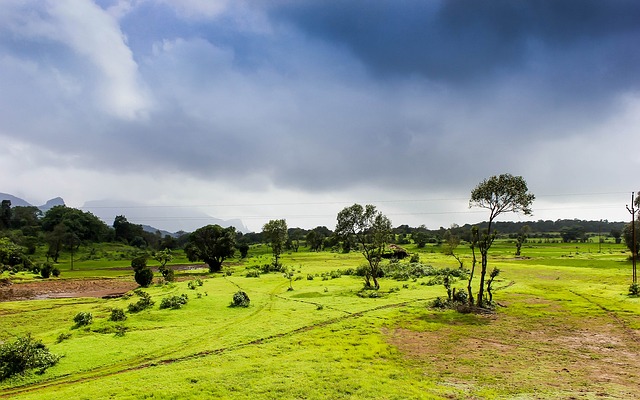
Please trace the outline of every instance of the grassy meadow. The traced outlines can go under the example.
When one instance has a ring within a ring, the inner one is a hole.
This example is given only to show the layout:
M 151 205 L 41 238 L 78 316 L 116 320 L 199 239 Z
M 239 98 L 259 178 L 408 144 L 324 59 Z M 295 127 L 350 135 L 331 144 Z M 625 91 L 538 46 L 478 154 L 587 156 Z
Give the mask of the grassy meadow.
M 123 308 L 137 300 L 136 296 L 113 299 L 82 298 L 0 302 L 0 341 L 28 334 L 40 340 L 54 353 L 63 356 L 59 363 L 41 375 L 29 374 L 0 382 L 0 398 L 23 399 L 184 399 L 217 398 L 262 399 L 621 399 L 640 398 L 640 299 L 627 296 L 632 266 L 624 246 L 611 243 L 526 243 L 519 258 L 514 258 L 515 244 L 498 240 L 491 251 L 491 265 L 502 269 L 495 285 L 494 299 L 499 304 L 495 313 L 469 314 L 429 309 L 430 300 L 447 296 L 443 285 L 428 285 L 429 278 L 401 281 L 383 278 L 378 298 L 358 297 L 363 281 L 358 276 L 339 276 L 334 271 L 355 268 L 365 262 L 361 254 L 299 251 L 285 254 L 281 261 L 296 272 L 291 282 L 278 272 L 246 277 L 251 268 L 272 261 L 267 246 L 252 248 L 249 259 L 227 261 L 222 273 L 210 274 L 204 269 L 177 271 L 178 282 L 144 289 L 156 303 L 151 309 L 129 314 L 124 322 L 108 321 L 112 308 Z M 134 280 L 128 260 L 98 259 L 74 262 L 74 270 L 61 258 L 62 279 L 97 277 Z M 408 244 L 407 250 L 420 253 L 420 262 L 437 267 L 458 267 L 457 261 L 442 254 L 439 247 L 430 245 L 421 250 Z M 190 301 L 180 309 L 158 309 L 163 297 L 186 294 Z M 250 307 L 229 307 L 234 293 L 243 289 L 251 299 Z M 93 323 L 85 327 L 74 327 L 73 317 L 82 310 L 93 313 Z M 458 247 L 467 268 L 471 266 L 471 253 L 465 246 Z M 464 289 L 466 282 L 459 281 L 453 286 Z M 202 287 L 191 283 L 197 278 L 202 280 Z M 187 263 L 179 257 L 173 263 Z

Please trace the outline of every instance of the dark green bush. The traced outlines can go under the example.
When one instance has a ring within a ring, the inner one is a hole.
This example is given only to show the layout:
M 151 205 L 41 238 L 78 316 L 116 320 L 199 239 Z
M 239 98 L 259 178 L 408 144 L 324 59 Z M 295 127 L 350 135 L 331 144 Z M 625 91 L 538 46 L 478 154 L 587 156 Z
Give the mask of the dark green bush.
M 454 303 L 457 303 L 464 304 L 468 303 L 468 294 L 466 291 L 462 290 L 457 290 L 457 292 L 454 288 L 452 299 Z
M 237 291 L 233 296 L 232 304 L 231 305 L 235 307 L 248 307 L 250 303 L 250 300 L 246 292 L 242 291 Z
M 123 321 L 127 319 L 127 317 L 125 314 L 124 310 L 120 308 L 114 308 L 112 309 L 111 310 L 111 314 L 109 319 L 112 321 L 118 322 L 119 321 Z
M 133 258 L 131 262 L 131 266 L 136 272 L 143 269 L 147 268 L 147 260 L 146 256 L 139 256 L 134 258 Z
M 134 278 L 136 282 L 137 283 L 141 286 L 143 287 L 147 287 L 152 283 L 154 275 L 152 270 L 146 267 L 135 271 Z
M 448 306 L 448 301 L 440 297 L 435 298 L 430 304 L 430 307 L 434 308 L 443 309 L 447 308 Z
M 155 303 L 151 298 L 149 294 L 139 289 L 138 289 L 133 292 L 141 298 L 135 303 L 128 304 L 128 312 L 133 313 L 139 312 L 145 309 L 152 307 Z
M 45 263 L 40 267 L 40 271 L 39 271 L 42 278 L 48 279 L 51 275 L 53 269 L 53 265 L 50 263 Z
M 73 320 L 75 323 L 77 327 L 84 326 L 91 324 L 93 318 L 92 313 L 88 312 L 80 312 L 75 315 L 75 316 Z
M 180 309 L 182 306 L 187 304 L 188 300 L 188 296 L 185 294 L 178 295 L 180 296 L 175 295 L 163 298 L 160 304 L 160 309 L 165 309 L 169 308 L 174 309 Z
M 61 343 L 61 342 L 70 338 L 71 338 L 72 335 L 69 333 L 64 333 L 64 332 L 59 334 L 56 340 L 56 343 Z
M 283 266 L 281 263 L 275 264 L 276 263 L 273 263 L 269 264 L 265 264 L 261 266 L 260 267 L 261 272 L 267 274 L 265 273 L 274 272 L 282 272 L 283 270 Z
M 162 274 L 163 278 L 166 282 L 174 282 L 175 280 L 175 274 L 174 270 L 169 267 L 164 266 L 159 268 L 159 272 Z
M 629 290 L 629 296 L 636 296 L 636 297 L 640 296 L 640 286 L 638 283 L 634 283 L 630 285 Z
M 0 381 L 4 380 L 16 374 L 23 374 L 29 370 L 35 369 L 38 374 L 44 373 L 46 369 L 54 365 L 59 361 L 60 357 L 51 353 L 44 344 L 40 341 L 32 339 L 30 335 L 23 337 L 19 337 L 13 342 L 5 343 L 0 346 Z
M 200 278 L 196 278 L 188 282 L 188 288 L 192 290 L 194 290 L 199 286 L 203 286 L 203 282 Z
M 55 277 L 59 277 L 61 273 L 60 269 L 58 267 L 54 266 L 51 271 L 52 275 Z

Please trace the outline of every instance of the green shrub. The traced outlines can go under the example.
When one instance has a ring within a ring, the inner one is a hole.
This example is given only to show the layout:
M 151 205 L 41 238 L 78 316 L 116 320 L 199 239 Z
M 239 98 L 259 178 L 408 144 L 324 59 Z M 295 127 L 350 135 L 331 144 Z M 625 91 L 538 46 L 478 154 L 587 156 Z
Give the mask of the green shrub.
M 109 320 L 117 322 L 126 320 L 127 316 L 125 314 L 124 310 L 120 308 L 115 308 L 111 309 L 111 314 Z
M 430 304 L 430 307 L 434 308 L 443 309 L 447 308 L 448 306 L 448 302 L 444 299 L 440 297 L 435 298 Z
M 147 260 L 146 256 L 140 256 L 133 258 L 131 261 L 131 266 L 136 272 L 143 269 L 147 268 Z
M 59 334 L 56 340 L 56 343 L 60 343 L 67 339 L 71 338 L 72 335 L 69 333 L 64 333 L 64 332 Z
M 51 275 L 53 268 L 52 264 L 50 263 L 45 263 L 40 267 L 40 271 L 39 271 L 42 278 L 48 279 Z
M 246 277 L 253 278 L 259 278 L 260 276 L 260 271 L 256 270 L 251 270 L 246 273 Z
M 462 290 L 457 290 L 457 292 L 454 288 L 452 299 L 454 303 L 457 303 L 464 304 L 468 303 L 468 294 L 466 291 Z
M 629 296 L 636 296 L 636 297 L 640 296 L 640 286 L 638 283 L 634 283 L 630 285 L 629 290 Z
M 307 274 L 307 280 L 313 280 L 314 278 L 315 277 L 311 274 Z
M 203 286 L 203 282 L 200 278 L 196 278 L 188 282 L 188 288 L 192 290 L 194 290 L 199 286 Z
M 73 320 L 75 322 L 76 326 L 76 327 L 85 326 L 91 324 L 93 318 L 92 313 L 88 312 L 80 312 L 75 315 L 75 316 Z
M 61 273 L 60 269 L 58 267 L 54 266 L 51 271 L 51 274 L 55 277 L 59 277 Z
M 273 263 L 269 264 L 265 264 L 259 267 L 262 273 L 277 272 L 282 272 L 283 270 L 283 266 L 281 263 L 275 264 L 277 263 Z
M 51 353 L 42 342 L 32 339 L 29 334 L 25 337 L 19 337 L 13 342 L 5 343 L 0 346 L 0 381 L 4 380 L 16 374 L 23 374 L 29 370 L 35 369 L 38 374 L 44 373 L 46 369 L 54 365 L 59 361 L 60 357 Z
M 169 308 L 174 309 L 179 309 L 188 302 L 188 296 L 185 294 L 178 295 L 180 296 L 175 295 L 163 298 L 160 304 L 160 309 L 165 309 Z
M 133 313 L 139 312 L 145 309 L 152 307 L 155 303 L 151 298 L 149 294 L 139 289 L 138 289 L 133 292 L 141 298 L 135 303 L 128 304 L 128 312 Z
M 236 307 L 248 307 L 250 303 L 250 300 L 246 292 L 242 291 L 237 291 L 233 296 L 233 298 L 231 306 Z
M 135 271 L 134 278 L 136 282 L 137 283 L 141 286 L 143 287 L 147 287 L 152 283 L 154 275 L 152 270 L 146 267 Z
M 122 325 L 118 325 L 115 327 L 115 331 L 114 336 L 117 337 L 123 337 L 128 329 L 128 328 Z
M 169 267 L 164 266 L 166 267 L 161 267 L 160 266 L 159 271 L 162 275 L 163 279 L 167 282 L 171 282 L 175 281 L 175 274 L 174 270 Z

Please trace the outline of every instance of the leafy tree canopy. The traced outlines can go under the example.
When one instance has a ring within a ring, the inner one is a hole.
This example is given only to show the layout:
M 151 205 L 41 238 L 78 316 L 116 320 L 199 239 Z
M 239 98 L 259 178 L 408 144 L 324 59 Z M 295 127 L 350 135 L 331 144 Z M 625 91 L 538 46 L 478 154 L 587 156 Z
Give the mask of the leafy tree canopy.
M 190 261 L 203 260 L 209 267 L 209 272 L 217 272 L 221 270 L 223 261 L 227 258 L 231 257 L 235 254 L 236 232 L 234 227 L 223 228 L 218 225 L 208 225 L 198 229 L 189 235 L 188 242 L 185 248 L 185 253 Z

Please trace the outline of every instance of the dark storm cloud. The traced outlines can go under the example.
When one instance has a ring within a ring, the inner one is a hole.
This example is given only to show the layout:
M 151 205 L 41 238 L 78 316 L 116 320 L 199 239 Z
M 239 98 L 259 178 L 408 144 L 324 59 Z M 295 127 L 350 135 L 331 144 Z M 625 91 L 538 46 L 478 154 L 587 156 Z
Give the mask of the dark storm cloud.
M 552 56 L 568 50 L 571 54 L 577 49 L 590 55 L 590 60 L 578 58 L 561 73 L 568 73 L 571 68 L 586 69 L 597 77 L 613 79 L 623 84 L 638 83 L 638 76 L 635 72 L 640 63 L 636 44 L 640 38 L 640 4 L 636 1 L 565 0 L 553 1 L 526 1 L 496 0 L 488 2 L 472 0 L 424 1 L 330 1 L 289 1 L 271 9 L 273 17 L 290 23 L 309 35 L 340 45 L 346 46 L 375 72 L 390 76 L 420 75 L 428 79 L 441 80 L 448 82 L 470 82 L 524 68 L 537 48 Z M 619 45 L 614 49 L 608 46 L 613 40 Z
M 66 165 L 118 174 L 133 171 L 155 177 L 169 172 L 242 186 L 245 176 L 259 177 L 263 185 L 314 193 L 358 187 L 383 187 L 395 190 L 467 190 L 488 175 L 506 172 L 524 175 L 537 183 L 546 183 L 561 170 L 572 187 L 582 187 L 591 179 L 580 176 L 594 151 L 585 143 L 598 143 L 597 149 L 610 145 L 601 138 L 607 124 L 627 114 L 637 95 L 640 65 L 640 3 L 629 1 L 308 1 L 232 2 L 210 14 L 180 11 L 187 2 L 133 1 L 77 2 L 83 13 L 54 1 L 10 2 L 9 13 L 0 18 L 0 135 L 50 150 Z M 620 155 L 604 153 L 601 164 L 612 170 Z

